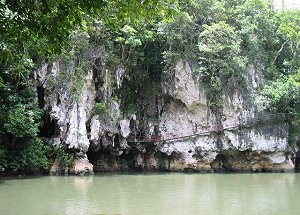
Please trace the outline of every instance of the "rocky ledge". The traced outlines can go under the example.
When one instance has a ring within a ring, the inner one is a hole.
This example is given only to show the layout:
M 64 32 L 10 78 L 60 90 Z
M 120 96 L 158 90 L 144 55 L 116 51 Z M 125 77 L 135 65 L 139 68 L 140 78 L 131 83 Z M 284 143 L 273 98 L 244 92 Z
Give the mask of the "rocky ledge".
M 258 88 L 263 80 L 261 74 L 262 68 L 248 68 L 248 81 L 247 92 L 243 89 L 237 89 L 227 94 L 222 96 L 222 109 L 216 113 L 208 105 L 205 88 L 200 85 L 199 78 L 193 74 L 192 64 L 182 60 L 178 61 L 173 70 L 168 72 L 168 76 L 156 81 L 148 79 L 141 86 L 138 92 L 134 92 L 136 97 L 136 109 L 134 113 L 128 114 L 121 107 L 124 102 L 124 98 L 116 98 L 114 92 L 126 87 L 122 84 L 125 73 L 120 65 L 114 71 L 105 67 L 104 63 L 97 58 L 91 60 L 95 65 L 99 64 L 102 69 L 86 68 L 81 88 L 76 88 L 76 94 L 71 94 L 70 89 L 74 88 L 74 81 L 71 77 L 75 67 L 72 63 L 60 62 L 52 62 L 43 63 L 40 70 L 36 71 L 36 82 L 40 92 L 44 93 L 38 97 L 43 99 L 44 109 L 47 114 L 47 125 L 54 145 L 67 146 L 70 150 L 79 151 L 83 156 L 75 157 L 74 167 L 62 167 L 57 160 L 50 169 L 50 174 L 65 174 L 86 175 L 94 172 L 131 170 L 200 171 L 216 172 L 221 171 L 251 171 L 255 172 L 270 171 L 289 171 L 295 169 L 292 161 L 293 153 L 288 144 L 288 127 L 284 120 L 263 121 L 243 128 L 238 127 L 211 132 L 206 134 L 173 141 L 149 142 L 141 143 L 127 140 L 129 136 L 165 136 L 172 134 L 184 136 L 196 134 L 199 130 L 217 125 L 223 128 L 238 124 L 241 120 L 245 120 L 268 114 L 266 110 L 256 101 Z M 60 67 L 69 68 L 67 75 Z M 110 87 L 113 82 L 118 83 L 116 88 Z

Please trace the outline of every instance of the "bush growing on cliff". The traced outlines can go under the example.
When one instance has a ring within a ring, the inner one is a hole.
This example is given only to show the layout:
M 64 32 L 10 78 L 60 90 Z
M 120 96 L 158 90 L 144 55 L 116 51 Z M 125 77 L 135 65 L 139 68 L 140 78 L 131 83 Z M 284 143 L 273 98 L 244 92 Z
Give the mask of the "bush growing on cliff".
M 267 74 L 269 81 L 266 85 L 262 93 L 262 94 L 268 98 L 269 102 L 269 109 L 274 112 L 280 112 L 289 113 L 291 118 L 289 127 L 290 129 L 290 144 L 294 145 L 299 140 L 300 124 L 300 51 L 300 29 L 299 25 L 300 21 L 300 10 L 283 10 L 276 14 L 275 21 L 277 27 L 276 34 L 278 40 L 277 44 L 274 48 L 273 53 L 270 54 L 271 58 L 271 64 L 268 70 L 274 72 Z
M 263 95 L 267 96 L 269 103 L 269 109 L 273 112 L 285 113 L 289 113 L 291 118 L 289 126 L 290 132 L 289 141 L 292 146 L 295 146 L 296 142 L 298 141 L 300 129 L 300 69 L 298 72 L 292 75 L 287 76 L 283 76 L 267 85 L 263 91 Z
M 246 76 L 245 72 L 248 65 L 251 64 L 256 67 L 264 63 L 269 64 L 271 57 L 270 56 L 274 51 L 274 46 L 277 40 L 275 24 L 275 12 L 272 8 L 271 2 L 266 0 L 235 0 L 231 1 L 215 0 L 198 0 L 183 3 L 183 12 L 175 22 L 168 25 L 163 26 L 163 30 L 166 35 L 168 50 L 164 52 L 165 61 L 170 68 L 179 59 L 185 60 L 196 66 L 194 70 L 198 72 L 200 82 L 207 88 L 209 106 L 214 106 L 214 109 L 222 109 L 222 103 L 221 94 L 239 88 L 247 89 Z M 166 71 L 172 74 L 172 68 Z
M 73 153 L 69 153 L 62 148 L 63 147 L 59 147 L 54 146 L 51 150 L 52 156 L 52 161 L 57 160 L 61 166 L 63 168 L 67 167 L 70 168 L 74 166 L 75 159 L 75 155 Z
M 198 45 L 199 51 L 199 72 L 201 80 L 207 87 L 208 91 L 208 98 L 210 102 L 209 106 L 219 106 L 218 101 L 220 101 L 222 93 L 226 90 L 235 89 L 241 87 L 243 82 L 245 82 L 244 75 L 246 58 L 241 55 L 241 39 L 233 27 L 222 21 L 221 22 L 203 26 L 204 30 L 200 33 Z

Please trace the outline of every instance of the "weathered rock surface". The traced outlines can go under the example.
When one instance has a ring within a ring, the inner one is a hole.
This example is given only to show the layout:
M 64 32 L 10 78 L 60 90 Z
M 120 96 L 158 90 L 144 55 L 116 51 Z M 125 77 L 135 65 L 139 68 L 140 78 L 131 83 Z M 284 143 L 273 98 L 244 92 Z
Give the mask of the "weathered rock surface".
M 49 171 L 50 175 L 60 175 L 67 174 L 69 173 L 69 169 L 66 167 L 62 166 L 59 160 L 55 160 L 55 161 L 52 165 Z
M 93 166 L 89 161 L 87 158 L 78 158 L 74 161 L 74 165 L 71 167 L 67 167 L 62 163 L 58 160 L 55 160 L 55 161 L 52 165 L 49 171 L 50 175 L 70 175 L 68 174 L 77 175 L 92 175 L 93 173 Z
M 93 166 L 89 161 L 87 158 L 80 158 L 82 159 L 77 159 L 75 160 L 73 168 L 71 168 L 70 173 L 76 175 L 89 175 L 93 174 Z
M 75 83 L 67 82 L 68 79 L 63 80 L 59 79 L 64 75 L 62 71 L 60 71 L 59 63 L 46 63 L 41 70 L 37 72 L 37 85 L 46 89 L 45 98 L 44 96 L 45 104 L 44 109 L 49 113 L 50 119 L 56 122 L 57 128 L 55 132 L 56 144 L 66 144 L 70 148 L 74 148 L 79 149 L 85 152 L 89 149 L 89 140 L 87 136 L 87 130 L 86 123 L 90 116 L 92 110 L 95 104 L 95 96 L 96 96 L 94 80 L 93 79 L 93 72 L 87 69 L 81 89 L 75 89 L 79 91 L 72 94 L 70 91 L 71 85 Z M 56 142 L 60 139 L 60 143 Z
M 178 61 L 175 67 L 173 75 L 172 74 L 171 79 L 166 82 L 164 82 L 163 87 L 165 93 L 171 96 L 175 99 L 177 99 L 183 102 L 188 109 L 195 105 L 199 104 L 203 104 L 206 105 L 206 98 L 205 93 L 203 87 L 201 92 L 200 90 L 199 81 L 196 80 L 193 76 L 191 66 L 186 62 L 182 60 Z
M 223 96 L 223 105 L 222 112 L 217 116 L 207 105 L 206 91 L 199 83 L 199 77 L 194 76 L 192 66 L 181 59 L 167 77 L 162 79 L 160 83 L 151 81 L 145 82 L 137 96 L 136 104 L 137 108 L 135 114 L 128 115 L 122 112 L 120 104 L 122 103 L 121 99 L 112 99 L 115 90 L 109 87 L 113 81 L 117 84 L 116 89 L 122 89 L 122 82 L 126 73 L 123 67 L 117 67 L 115 74 L 107 69 L 102 69 L 98 75 L 90 69 L 85 70 L 84 81 L 75 100 L 70 91 L 71 83 L 70 79 L 61 80 L 62 74 L 59 63 L 43 64 L 41 68 L 36 74 L 37 86 L 47 89 L 44 97 L 45 103 L 44 108 L 55 123 L 56 131 L 52 134 L 53 142 L 58 145 L 66 145 L 77 152 L 83 153 L 84 157 L 76 157 L 74 168 L 59 170 L 59 165 L 56 161 L 50 170 L 51 174 L 64 174 L 68 172 L 72 174 L 81 175 L 91 174 L 95 171 L 146 170 L 197 171 L 288 171 L 293 169 L 294 165 L 291 159 L 292 154 L 287 142 L 288 132 L 287 126 L 283 120 L 267 121 L 239 127 L 242 122 L 267 114 L 262 106 L 253 99 L 262 80 L 260 73 L 253 68 L 249 68 L 249 84 L 247 92 L 238 89 Z M 143 143 L 127 142 L 131 135 L 142 136 L 187 136 L 217 126 L 223 128 L 233 127 L 199 136 L 195 135 L 191 137 L 172 141 Z M 105 103 L 107 110 L 101 113 L 95 111 L 95 106 L 97 102 Z M 56 81 L 53 87 L 53 80 Z

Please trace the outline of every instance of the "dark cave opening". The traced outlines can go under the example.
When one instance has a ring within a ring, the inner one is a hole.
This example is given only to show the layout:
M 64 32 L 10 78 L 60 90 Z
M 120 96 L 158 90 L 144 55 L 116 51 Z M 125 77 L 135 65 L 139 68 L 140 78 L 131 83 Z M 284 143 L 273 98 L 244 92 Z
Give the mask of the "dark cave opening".
M 45 95 L 45 89 L 43 87 L 39 86 L 37 86 L 37 88 L 38 102 L 39 108 L 43 109 L 45 105 L 44 97 Z
M 92 149 L 90 145 L 89 151 L 88 149 L 87 155 L 88 159 L 93 166 L 94 172 L 113 171 L 117 170 L 114 168 L 116 163 L 116 157 L 113 151 L 109 149 L 103 148 L 96 150 Z
M 215 173 L 216 172 L 231 172 L 230 168 L 227 165 L 228 161 L 227 163 L 227 156 L 225 154 L 221 153 L 217 155 L 214 161 L 211 166 L 212 166 L 212 167 Z
M 88 160 L 93 164 L 95 173 L 100 172 L 122 171 L 134 171 L 139 170 L 136 166 L 135 159 L 136 155 L 135 150 L 126 150 L 120 155 L 118 155 L 119 152 L 113 149 L 109 149 L 100 147 L 90 146 L 90 147 L 87 153 Z
M 41 127 L 40 126 L 39 136 L 43 137 L 50 138 L 54 137 L 57 133 L 59 129 L 58 130 L 57 121 L 52 119 L 48 113 L 44 112 L 43 117 L 43 123 Z M 41 86 L 37 86 L 37 89 L 38 105 L 40 109 L 44 109 L 45 105 L 45 89 Z
M 294 160 L 295 164 L 295 168 L 296 170 L 300 170 L 300 151 L 298 148 L 298 152 L 297 150 L 295 157 L 295 162 Z
M 157 166 L 158 170 L 163 171 L 168 171 L 170 168 L 170 161 L 173 159 L 177 159 L 175 158 L 179 155 L 174 152 L 169 156 L 166 154 L 162 152 L 158 151 L 155 153 L 155 157 L 157 162 Z
M 44 113 L 43 122 L 42 126 L 41 126 L 39 135 L 42 137 L 51 138 L 55 136 L 59 130 L 56 120 L 51 119 L 50 115 L 46 113 Z
M 130 150 L 126 152 L 123 152 L 123 154 L 119 156 L 119 162 L 121 170 L 136 170 L 135 159 L 135 154 L 133 150 Z

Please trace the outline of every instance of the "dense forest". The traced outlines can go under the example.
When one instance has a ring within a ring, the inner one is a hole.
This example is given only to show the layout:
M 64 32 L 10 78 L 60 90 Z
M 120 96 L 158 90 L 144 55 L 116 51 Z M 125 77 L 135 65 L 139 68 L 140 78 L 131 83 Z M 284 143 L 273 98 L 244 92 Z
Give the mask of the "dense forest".
M 50 144 L 47 136 L 43 131 L 44 111 L 39 103 L 33 75 L 42 59 L 72 58 L 80 56 L 87 49 L 92 49 L 101 43 L 106 49 L 106 60 L 109 65 L 123 64 L 131 80 L 130 91 L 135 91 L 139 82 L 147 76 L 159 79 L 163 72 L 173 67 L 176 59 L 183 59 L 197 63 L 195 70 L 201 78 L 201 82 L 207 89 L 208 105 L 217 111 L 221 104 L 221 94 L 237 87 L 242 88 L 247 85 L 245 69 L 248 65 L 263 66 L 265 80 L 260 89 L 260 96 L 255 98 L 270 111 L 276 113 L 286 113 L 290 114 L 289 127 L 290 131 L 289 140 L 291 146 L 295 146 L 300 128 L 300 11 L 284 9 L 279 11 L 275 10 L 271 0 L 196 0 L 174 1 L 169 0 L 139 1 L 104 1 L 52 0 L 48 1 L 38 0 L 27 0 L 23 1 L 5 0 L 0 2 L 0 172 L 13 173 L 38 170 L 46 172 L 55 159 L 59 159 L 66 165 L 72 165 L 75 156 L 67 150 Z M 134 95 L 129 95 L 124 91 L 115 96 L 127 101 L 124 105 L 125 111 L 130 112 L 134 109 Z M 88 62 L 82 61 L 75 78 L 79 88 L 84 69 Z M 96 110 L 101 112 L 105 107 L 105 103 L 98 103 Z M 147 75 L 141 71 L 148 71 Z

